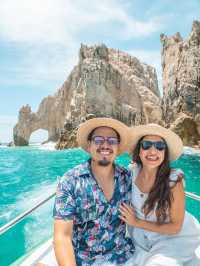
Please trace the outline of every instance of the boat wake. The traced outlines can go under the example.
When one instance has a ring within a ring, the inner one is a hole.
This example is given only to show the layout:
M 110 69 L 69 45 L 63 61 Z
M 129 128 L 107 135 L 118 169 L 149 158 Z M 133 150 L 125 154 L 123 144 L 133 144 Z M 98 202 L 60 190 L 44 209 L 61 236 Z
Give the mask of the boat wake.
M 184 148 L 183 153 L 189 155 L 195 155 L 200 156 L 200 150 L 187 146 L 184 146 Z

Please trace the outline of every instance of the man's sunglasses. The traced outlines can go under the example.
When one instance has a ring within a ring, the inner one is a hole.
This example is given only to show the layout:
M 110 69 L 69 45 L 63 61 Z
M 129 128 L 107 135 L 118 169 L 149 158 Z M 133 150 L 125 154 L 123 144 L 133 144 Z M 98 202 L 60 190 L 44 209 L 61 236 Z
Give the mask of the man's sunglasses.
M 166 143 L 162 141 L 158 141 L 152 142 L 154 141 L 147 141 L 145 140 L 140 142 L 140 148 L 141 146 L 143 150 L 147 150 L 151 148 L 153 145 L 157 150 L 161 151 L 165 149 L 166 149 Z
M 103 145 L 105 142 L 106 140 L 107 144 L 111 145 L 115 145 L 119 144 L 119 142 L 118 138 L 114 137 L 109 137 L 97 136 L 93 136 L 91 140 L 97 145 Z

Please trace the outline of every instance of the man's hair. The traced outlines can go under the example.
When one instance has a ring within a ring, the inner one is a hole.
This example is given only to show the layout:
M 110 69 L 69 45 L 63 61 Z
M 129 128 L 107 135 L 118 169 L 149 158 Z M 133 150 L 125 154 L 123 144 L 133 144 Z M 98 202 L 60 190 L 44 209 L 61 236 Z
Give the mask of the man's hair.
M 88 141 L 91 141 L 94 133 L 97 128 L 101 128 L 99 127 L 97 127 L 93 129 L 89 134 L 87 138 Z M 116 134 L 117 136 L 118 141 L 120 142 L 120 135 L 115 129 L 111 128 Z

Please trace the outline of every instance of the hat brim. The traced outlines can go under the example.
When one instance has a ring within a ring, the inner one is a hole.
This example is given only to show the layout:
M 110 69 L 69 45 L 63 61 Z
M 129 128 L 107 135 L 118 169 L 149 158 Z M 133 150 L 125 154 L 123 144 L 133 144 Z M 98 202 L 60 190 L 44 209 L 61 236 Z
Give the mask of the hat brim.
M 129 153 L 131 153 L 132 154 L 139 140 L 143 137 L 149 135 L 155 135 L 159 136 L 164 139 L 168 147 L 169 153 L 169 160 L 171 161 L 175 160 L 179 158 L 183 151 L 183 143 L 180 137 L 172 131 L 159 125 L 155 124 L 148 124 L 146 125 L 136 126 L 130 128 L 129 149 Z
M 102 127 L 108 127 L 113 129 L 118 133 L 120 137 L 120 141 L 119 146 L 118 155 L 122 154 L 123 152 L 128 151 L 128 145 L 127 147 L 128 141 L 128 137 L 129 129 L 126 125 L 119 121 L 111 118 L 94 118 L 88 120 L 80 125 L 77 132 L 77 139 L 78 145 L 86 151 L 88 151 L 88 136 L 95 128 Z

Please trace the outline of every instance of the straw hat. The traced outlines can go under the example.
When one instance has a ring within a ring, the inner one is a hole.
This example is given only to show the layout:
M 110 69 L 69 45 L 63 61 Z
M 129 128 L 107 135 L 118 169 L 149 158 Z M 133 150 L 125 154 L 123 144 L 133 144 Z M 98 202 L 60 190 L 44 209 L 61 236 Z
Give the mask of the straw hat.
M 84 149 L 84 150 L 89 151 L 87 150 L 88 144 L 88 136 L 95 128 L 102 127 L 108 127 L 114 129 L 120 136 L 119 150 L 118 155 L 126 151 L 127 151 L 127 144 L 129 129 L 126 125 L 119 121 L 111 118 L 92 118 L 94 119 L 90 119 L 80 125 L 77 132 L 77 139 L 78 145 Z
M 151 123 L 153 124 L 142 125 L 133 127 L 130 128 L 130 133 L 129 144 L 131 148 L 129 149 L 131 154 L 132 153 L 136 146 L 139 140 L 143 137 L 147 135 L 155 135 L 159 136 L 163 138 L 167 144 L 169 152 L 169 157 L 170 161 L 176 160 L 182 154 L 183 148 L 183 144 L 181 139 L 179 136 L 169 129 L 167 129 L 159 125 L 155 124 Z

